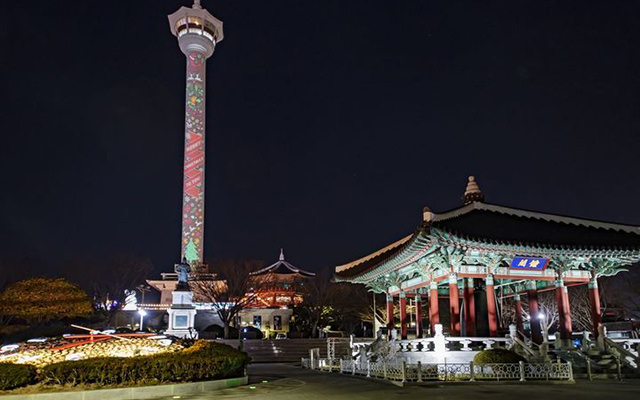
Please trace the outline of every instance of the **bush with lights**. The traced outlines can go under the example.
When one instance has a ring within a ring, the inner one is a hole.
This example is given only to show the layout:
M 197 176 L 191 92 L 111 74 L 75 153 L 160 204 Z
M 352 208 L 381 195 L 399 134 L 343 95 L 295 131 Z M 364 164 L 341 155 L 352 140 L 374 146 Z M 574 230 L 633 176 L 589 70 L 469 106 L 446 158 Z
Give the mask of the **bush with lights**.
M 526 361 L 523 357 L 509 350 L 501 348 L 492 348 L 494 349 L 484 350 L 476 354 L 473 360 L 474 364 L 478 365 L 491 364 L 501 364 L 518 363 L 521 361 Z

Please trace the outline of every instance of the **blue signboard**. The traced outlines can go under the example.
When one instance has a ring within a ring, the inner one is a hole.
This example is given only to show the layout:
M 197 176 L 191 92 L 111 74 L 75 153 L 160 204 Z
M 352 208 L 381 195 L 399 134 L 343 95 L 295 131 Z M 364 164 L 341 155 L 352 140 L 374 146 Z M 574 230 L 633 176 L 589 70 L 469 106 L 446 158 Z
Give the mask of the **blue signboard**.
M 514 269 L 536 271 L 543 271 L 547 267 L 549 260 L 545 258 L 518 257 L 515 257 L 511 263 L 511 268 Z

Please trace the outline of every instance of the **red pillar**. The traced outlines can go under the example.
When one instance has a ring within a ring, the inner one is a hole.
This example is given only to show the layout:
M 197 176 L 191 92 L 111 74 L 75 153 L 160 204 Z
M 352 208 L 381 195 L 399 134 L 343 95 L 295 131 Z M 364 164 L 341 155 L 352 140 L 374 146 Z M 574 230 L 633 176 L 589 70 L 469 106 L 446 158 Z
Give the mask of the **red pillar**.
M 567 341 L 571 339 L 572 330 L 571 323 L 571 318 L 567 289 L 560 277 L 556 282 L 556 290 L 555 288 L 559 320 L 560 335 L 561 339 Z
M 543 341 L 541 326 L 540 321 L 540 314 L 538 302 L 537 286 L 535 281 L 529 281 L 527 284 L 527 293 L 529 308 L 530 317 L 531 333 L 531 338 L 533 342 L 540 345 Z
M 565 322 L 565 326 L 568 335 L 568 339 L 572 339 L 572 321 L 571 310 L 568 292 L 568 287 L 563 285 L 563 298 L 564 304 Z
M 588 286 L 588 290 L 590 302 L 593 328 L 594 337 L 598 337 L 599 328 L 601 324 L 601 318 L 600 299 L 598 287 L 597 282 L 597 278 L 593 277 L 589 282 Z
M 402 341 L 407 339 L 407 313 L 406 300 L 406 296 L 404 292 L 400 292 L 399 297 L 400 314 L 401 336 Z
M 486 294 L 488 315 L 489 335 L 494 338 L 497 335 L 498 325 L 496 305 L 496 301 L 494 283 L 493 276 L 489 274 L 486 278 Z
M 391 336 L 391 332 L 394 328 L 395 323 L 394 318 L 394 307 L 393 296 L 392 296 L 388 294 L 387 297 L 387 323 L 388 335 L 389 339 Z
M 520 338 L 524 337 L 524 327 L 523 320 L 522 307 L 522 303 L 521 298 L 519 294 L 515 294 L 514 298 L 516 305 L 516 321 L 517 333 Z
M 435 325 L 440 323 L 439 318 L 438 292 L 438 291 L 436 282 L 430 282 L 429 307 L 429 318 L 431 333 L 432 336 L 435 335 Z
M 451 336 L 460 336 L 460 311 L 459 296 L 457 280 L 457 276 L 453 274 L 449 276 L 449 289 L 450 317 L 451 323 L 450 332 Z
M 415 297 L 416 317 L 416 338 L 422 338 L 423 334 L 422 321 L 423 318 L 422 313 L 422 301 L 421 296 L 418 292 Z
M 464 295 L 465 329 L 466 327 L 465 334 L 467 336 L 476 336 L 475 313 L 474 284 L 473 278 L 468 278 L 465 285 L 464 290 Z

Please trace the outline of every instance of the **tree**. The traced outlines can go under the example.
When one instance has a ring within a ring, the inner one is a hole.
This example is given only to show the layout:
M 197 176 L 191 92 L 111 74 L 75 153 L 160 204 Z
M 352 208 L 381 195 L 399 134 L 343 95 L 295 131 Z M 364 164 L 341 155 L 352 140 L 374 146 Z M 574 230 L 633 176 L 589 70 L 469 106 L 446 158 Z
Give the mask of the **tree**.
M 350 335 L 356 333 L 357 328 L 362 328 L 364 334 L 364 329 L 362 315 L 370 306 L 371 301 L 370 294 L 365 286 L 361 284 L 337 283 L 332 285 L 333 287 L 331 300 L 331 304 L 336 313 L 334 320 L 338 325 L 338 329 Z
M 195 275 L 193 280 L 189 283 L 196 297 L 206 302 L 210 302 L 224 325 L 224 338 L 229 339 L 229 328 L 241 311 L 257 301 L 260 290 L 268 286 L 272 278 L 269 274 L 259 275 L 251 274 L 262 266 L 262 263 L 254 260 L 243 261 L 227 260 L 222 260 L 213 263 L 210 267 L 210 271 L 214 274 L 213 278 L 202 275 Z
M 328 269 L 324 269 L 317 274 L 315 278 L 308 279 L 303 287 L 303 302 L 300 307 L 304 311 L 304 315 L 307 321 L 307 325 L 312 338 L 318 334 L 318 326 L 323 316 L 323 310 L 326 317 L 330 311 L 332 297 L 336 292 L 330 281 L 332 272 Z
M 387 320 L 386 294 L 369 293 L 369 297 L 371 300 L 368 305 L 360 314 L 361 320 L 372 324 L 375 335 L 376 331 L 376 328 L 386 326 Z M 394 307 L 394 316 L 395 320 L 399 320 L 400 311 L 398 307 Z
M 16 282 L 10 285 L 0 293 L 0 315 L 24 319 L 31 323 L 39 324 L 47 321 L 79 317 L 85 317 L 91 314 L 93 310 L 91 302 L 85 291 L 78 286 L 64 279 L 33 278 Z
M 599 281 L 601 289 L 601 297 L 605 307 L 616 308 L 621 308 L 625 318 L 640 318 L 640 285 L 637 284 L 640 282 L 640 268 L 630 268 L 630 270 L 619 274 Z
M 152 263 L 148 258 L 125 254 L 120 254 L 101 260 L 76 260 L 69 263 L 65 266 L 70 279 L 78 283 L 90 293 L 93 300 L 94 308 L 105 316 L 105 324 L 110 325 L 116 313 L 124 304 L 127 295 L 125 291 L 133 290 L 139 285 L 145 282 L 152 270 Z
M 582 286 L 568 287 L 573 330 L 580 331 L 591 331 L 593 326 L 591 316 L 590 302 L 586 286 Z M 539 312 L 544 315 L 545 321 L 548 331 L 553 332 L 558 329 L 557 325 L 559 318 L 555 290 L 550 290 L 538 293 L 538 302 Z M 504 327 L 516 323 L 515 302 L 512 297 L 504 300 L 501 309 L 501 321 Z M 531 318 L 526 296 L 523 296 L 522 305 L 523 319 L 526 320 Z

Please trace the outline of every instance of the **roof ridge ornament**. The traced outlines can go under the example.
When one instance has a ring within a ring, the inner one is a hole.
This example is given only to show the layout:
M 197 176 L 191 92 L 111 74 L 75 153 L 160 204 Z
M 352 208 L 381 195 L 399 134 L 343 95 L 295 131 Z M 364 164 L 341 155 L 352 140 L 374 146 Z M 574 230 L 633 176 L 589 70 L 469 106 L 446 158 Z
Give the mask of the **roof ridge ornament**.
M 477 183 L 474 176 L 469 176 L 467 185 L 463 196 L 464 204 L 469 204 L 475 202 L 484 202 L 484 196 Z
M 192 8 L 195 9 L 202 9 L 201 2 L 201 0 L 194 0 L 194 2 Z
M 283 248 L 281 248 L 279 259 L 280 261 L 284 261 L 285 259 L 284 255 Z

